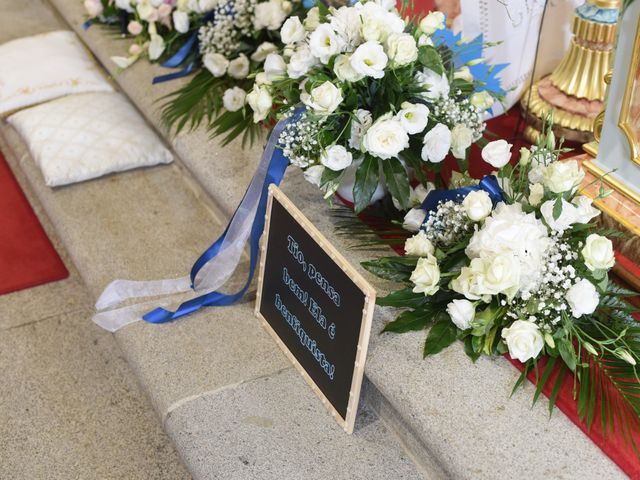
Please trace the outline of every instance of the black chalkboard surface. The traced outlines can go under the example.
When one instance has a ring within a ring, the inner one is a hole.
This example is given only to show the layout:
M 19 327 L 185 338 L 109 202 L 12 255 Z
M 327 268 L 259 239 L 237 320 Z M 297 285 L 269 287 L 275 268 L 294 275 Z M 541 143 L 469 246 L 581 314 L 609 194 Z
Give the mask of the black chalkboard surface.
M 352 432 L 356 414 L 375 300 L 375 291 L 364 279 L 320 233 L 279 189 L 271 185 L 263 245 L 256 308 L 256 314 L 284 351 L 347 432 Z

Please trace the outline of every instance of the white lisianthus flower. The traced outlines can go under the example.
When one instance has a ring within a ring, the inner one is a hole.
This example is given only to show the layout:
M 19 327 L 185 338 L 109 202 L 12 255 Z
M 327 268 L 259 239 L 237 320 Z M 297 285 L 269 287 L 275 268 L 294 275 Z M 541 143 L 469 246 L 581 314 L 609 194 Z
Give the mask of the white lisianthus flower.
M 609 270 L 615 263 L 615 259 L 612 242 L 608 238 L 595 234 L 590 234 L 586 239 L 586 241 L 581 253 L 585 261 L 587 268 L 592 271 L 597 270 Z
M 519 153 L 520 153 L 519 164 L 521 166 L 526 166 L 530 163 L 531 159 L 531 151 L 527 148 L 525 147 L 521 147 Z
M 409 210 L 405 216 L 403 222 L 403 228 L 408 231 L 413 232 L 418 232 L 422 226 L 424 222 L 426 215 L 426 211 L 422 209 L 418 208 L 414 208 Z
M 302 41 L 305 37 L 306 33 L 305 29 L 300 20 L 298 16 L 294 16 L 287 19 L 284 23 L 281 29 L 280 34 L 282 42 L 287 45 L 296 43 Z
M 304 24 L 305 30 L 312 32 L 319 26 L 320 22 L 320 14 L 318 6 L 313 7 L 307 11 L 307 14 L 303 22 Z
M 130 0 L 115 0 L 115 4 L 118 9 L 124 10 L 128 12 L 129 13 L 133 13 L 133 8 L 131 4 Z
M 336 57 L 334 64 L 334 72 L 339 80 L 351 83 L 361 80 L 364 76 L 353 69 L 350 62 L 350 56 L 346 54 L 341 54 Z
M 250 58 L 256 62 L 263 62 L 266 58 L 268 54 L 273 53 L 278 51 L 278 47 L 274 44 L 270 42 L 264 42 L 259 45 Z
M 552 192 L 557 193 L 572 192 L 575 188 L 579 186 L 585 175 L 584 171 L 580 168 L 576 160 L 570 160 L 566 161 L 555 161 L 545 167 L 543 171 L 543 184 Z
M 313 55 L 318 58 L 323 64 L 327 64 L 331 57 L 341 52 L 344 43 L 329 24 L 322 24 L 309 36 L 309 47 Z
M 443 161 L 448 153 L 452 143 L 452 133 L 446 125 L 439 123 L 432 128 L 425 136 L 423 141 L 424 145 L 421 152 L 421 156 L 422 160 L 434 163 L 439 163 Z
M 301 101 L 306 105 L 314 110 L 314 112 L 321 114 L 329 114 L 336 110 L 342 101 L 343 100 L 342 91 L 328 80 L 319 86 L 312 88 L 310 93 L 308 93 L 303 89 L 300 96 Z
M 540 183 L 535 183 L 530 186 L 530 193 L 528 199 L 530 205 L 534 207 L 538 206 L 542 200 L 544 196 L 544 186 Z
M 573 225 L 577 219 L 577 209 L 570 203 L 563 199 L 561 200 L 562 208 L 560 216 L 556 219 L 554 218 L 553 211 L 556 200 L 549 200 L 543 203 L 540 208 L 540 212 L 548 226 L 553 230 L 562 233 Z
M 320 187 L 322 175 L 324 171 L 325 167 L 321 165 L 314 165 L 304 170 L 303 175 L 306 180 L 313 185 L 317 187 Z
M 454 126 L 454 127 L 451 131 L 452 141 L 451 150 L 454 156 L 459 159 L 464 159 L 466 155 L 466 150 L 470 147 L 473 142 L 473 131 L 464 124 L 461 123 Z
M 579 279 L 565 294 L 565 298 L 571 309 L 573 315 L 576 319 L 586 314 L 591 314 L 595 311 L 599 304 L 599 296 L 594 285 L 586 279 Z
M 265 60 L 263 68 L 266 76 L 267 81 L 271 82 L 274 80 L 285 77 L 287 66 L 283 58 L 279 54 L 275 53 L 270 53 Z
M 320 162 L 326 167 L 334 171 L 341 171 L 350 166 L 353 160 L 352 154 L 342 145 L 332 145 L 322 152 L 320 156 Z
M 157 60 L 161 56 L 165 49 L 165 43 L 163 38 L 159 35 L 155 34 L 156 35 L 151 35 L 151 39 L 149 44 L 148 55 L 150 60 Z
M 392 66 L 397 67 L 406 65 L 417 60 L 418 56 L 418 50 L 415 39 L 409 33 L 391 33 L 386 40 L 386 52 Z
M 394 0 L 371 0 L 373 1 L 384 9 L 388 11 L 393 10 L 396 8 L 396 1 Z
M 429 255 L 433 255 L 435 250 L 434 246 L 428 238 L 423 230 L 419 230 L 417 234 L 407 239 L 405 242 L 404 248 L 406 255 L 415 256 L 425 257 Z
M 247 77 L 249 73 L 249 60 L 244 54 L 240 54 L 238 57 L 231 61 L 229 63 L 227 71 L 228 75 L 236 79 L 243 79 Z M 265 72 L 266 70 L 266 64 L 265 66 Z
M 276 0 L 268 0 L 270 1 L 258 3 L 254 6 L 253 25 L 256 30 L 266 29 L 271 31 L 280 29 L 287 16 L 287 13 L 283 7 L 283 2 Z
M 256 73 L 254 84 L 259 86 L 262 85 L 270 85 L 273 83 L 272 82 L 264 71 Z
M 426 105 L 418 103 L 416 105 L 409 102 L 403 102 L 401 105 L 401 109 L 396 115 L 396 117 L 408 134 L 417 134 L 422 132 L 426 128 L 430 111 Z
M 470 328 L 470 325 L 475 316 L 475 305 L 467 299 L 455 299 L 447 305 L 446 310 L 455 326 L 461 330 L 466 330 Z
M 501 334 L 508 348 L 510 356 L 518 360 L 523 363 L 531 359 L 537 358 L 541 351 L 544 345 L 544 338 L 537 325 L 529 321 L 521 320 L 515 320 L 509 328 L 504 328 Z
M 576 222 L 585 224 L 590 222 L 594 218 L 600 215 L 600 210 L 592 206 L 592 199 L 584 195 L 577 195 L 572 199 L 571 203 L 576 206 Z
M 172 13 L 173 23 L 174 27 L 177 32 L 182 33 L 187 33 L 189 30 L 189 25 L 190 25 L 188 13 L 183 11 L 176 10 Z
M 468 66 L 463 66 L 454 72 L 454 79 L 460 79 L 469 82 L 473 82 L 474 78 Z
M 84 5 L 85 9 L 90 17 L 96 17 L 102 14 L 104 9 L 102 4 L 100 0 L 85 0 Z
M 123 69 L 127 68 L 138 60 L 138 56 L 137 55 L 133 55 L 128 57 L 118 56 L 114 56 L 110 57 L 111 61 L 115 63 L 119 68 Z
M 435 12 L 431 12 L 422 19 L 419 24 L 419 27 L 422 32 L 428 35 L 432 35 L 436 31 L 445 28 L 445 15 L 441 12 L 437 11 Z
M 367 110 L 359 109 L 354 112 L 356 118 L 352 119 L 350 132 L 349 145 L 353 150 L 361 150 L 362 137 L 363 137 L 367 130 L 373 124 L 372 114 Z
M 374 156 L 384 160 L 397 157 L 400 152 L 409 147 L 409 137 L 406 131 L 398 120 L 389 114 L 387 114 L 376 120 L 367 130 L 363 137 L 362 144 L 363 150 Z
M 415 293 L 422 293 L 426 296 L 433 295 L 439 290 L 440 272 L 436 257 L 430 254 L 425 257 L 418 259 L 415 270 L 411 274 L 410 279 L 414 286 L 412 290 Z
M 212 53 L 210 52 L 203 56 L 203 63 L 205 67 L 215 77 L 219 77 L 223 76 L 226 72 L 229 65 L 229 62 L 227 58 L 221 54 L 217 53 Z
M 316 57 L 314 57 L 306 44 L 301 44 L 296 50 L 290 58 L 287 67 L 287 73 L 290 78 L 297 79 L 305 75 L 318 61 Z
M 426 46 L 434 46 L 434 45 L 433 41 L 429 35 L 423 34 L 418 38 L 418 42 L 417 42 L 419 47 Z
M 494 167 L 499 169 L 505 166 L 511 160 L 511 151 L 512 145 L 502 139 L 499 139 L 488 143 L 482 150 L 481 155 L 484 161 L 488 163 Z
M 470 99 L 470 103 L 474 106 L 480 111 L 484 111 L 488 109 L 493 105 L 495 101 L 493 97 L 489 93 L 485 91 L 481 91 L 475 93 L 471 95 Z
M 157 9 L 153 7 L 150 3 L 146 2 L 141 2 L 136 5 L 136 10 L 140 19 L 144 20 L 151 23 L 158 20 L 158 14 Z
M 220 0 L 197 0 L 198 6 L 200 12 L 208 12 L 212 10 L 216 7 L 217 7 L 220 2 Z
M 354 7 L 357 11 L 361 19 L 360 28 L 360 32 L 364 41 L 375 41 L 384 42 L 390 33 L 400 33 L 404 31 L 405 25 L 403 19 L 395 12 L 390 12 L 375 2 L 366 2 L 365 4 L 357 3 Z
M 226 90 L 223 95 L 223 105 L 226 110 L 233 112 L 240 110 L 244 106 L 246 97 L 246 92 L 241 88 L 236 86 Z
M 475 222 L 479 222 L 485 219 L 491 212 L 493 208 L 493 203 L 488 193 L 483 190 L 477 190 L 469 193 L 463 200 L 462 205 L 469 219 Z
M 374 41 L 369 41 L 360 45 L 355 51 L 350 58 L 350 62 L 353 69 L 358 73 L 362 75 L 378 79 L 384 77 L 384 71 L 388 62 L 388 58 L 384 51 L 382 45 Z
M 470 268 L 474 277 L 478 279 L 475 293 L 482 295 L 492 295 L 505 294 L 509 299 L 513 298 L 518 291 L 520 284 L 520 264 L 514 253 L 505 251 L 494 255 L 489 255 L 478 258 L 471 259 Z
M 273 99 L 267 87 L 263 86 L 254 86 L 253 90 L 246 95 L 246 101 L 253 110 L 253 118 L 255 124 L 265 119 L 268 115 L 272 108 L 273 103 Z
M 422 87 L 425 91 L 422 95 L 426 100 L 435 101 L 441 98 L 447 98 L 449 94 L 450 88 L 449 82 L 447 77 L 444 73 L 440 75 L 429 69 L 425 69 L 421 72 L 417 72 L 415 75 L 415 79 L 418 85 Z

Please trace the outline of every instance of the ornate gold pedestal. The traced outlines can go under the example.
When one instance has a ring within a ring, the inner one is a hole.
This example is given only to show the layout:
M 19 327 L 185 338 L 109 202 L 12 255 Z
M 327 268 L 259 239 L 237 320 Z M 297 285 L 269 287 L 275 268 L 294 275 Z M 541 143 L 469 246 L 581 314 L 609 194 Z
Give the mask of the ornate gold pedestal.
M 584 5 L 578 8 L 572 24 L 573 37 L 569 51 L 552 74 L 539 80 L 523 95 L 521 102 L 523 113 L 528 124 L 524 135 L 531 141 L 535 141 L 548 115 L 553 112 L 554 132 L 568 140 L 583 143 L 593 140 L 594 121 L 602 110 L 606 91 L 605 74 L 610 70 L 610 66 L 617 25 L 611 18 L 617 18 L 621 0 L 587 0 Z M 542 39 L 550 42 L 554 39 Z

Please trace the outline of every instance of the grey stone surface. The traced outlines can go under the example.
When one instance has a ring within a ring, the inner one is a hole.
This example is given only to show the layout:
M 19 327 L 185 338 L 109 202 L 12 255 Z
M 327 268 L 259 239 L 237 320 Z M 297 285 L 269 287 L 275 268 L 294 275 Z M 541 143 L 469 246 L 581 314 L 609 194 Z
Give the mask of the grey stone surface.
M 3 331 L 0 337 L 0 383 L 2 387 L 0 398 L 0 478 L 7 479 L 150 479 L 187 479 L 188 474 L 135 382 L 112 337 L 89 322 L 90 310 L 79 310 L 36 323 Z
M 52 10 L 40 0 L 21 0 L 17 2 L 11 1 L 3 1 L 0 5 L 0 15 L 10 21 L 2 21 L 2 27 L 0 30 L 0 44 L 8 41 L 28 35 L 33 35 L 54 30 L 58 28 L 59 22 Z
M 419 479 L 423 478 L 373 413 L 366 409 L 361 409 L 354 434 L 350 436 L 345 434 L 296 372 L 288 370 L 277 375 L 261 378 L 198 398 L 173 411 L 166 422 L 167 431 L 175 439 L 181 454 L 190 467 L 195 479 L 310 479 L 362 480 L 389 479 Z

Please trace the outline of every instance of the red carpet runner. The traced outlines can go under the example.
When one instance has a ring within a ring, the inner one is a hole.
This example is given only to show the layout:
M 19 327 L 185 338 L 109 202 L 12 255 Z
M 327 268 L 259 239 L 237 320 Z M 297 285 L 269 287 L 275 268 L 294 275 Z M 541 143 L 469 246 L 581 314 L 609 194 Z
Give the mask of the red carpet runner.
M 4 158 L 0 151 L 0 294 L 7 293 L 66 278 L 69 274 L 62 261 L 53 247 Z

